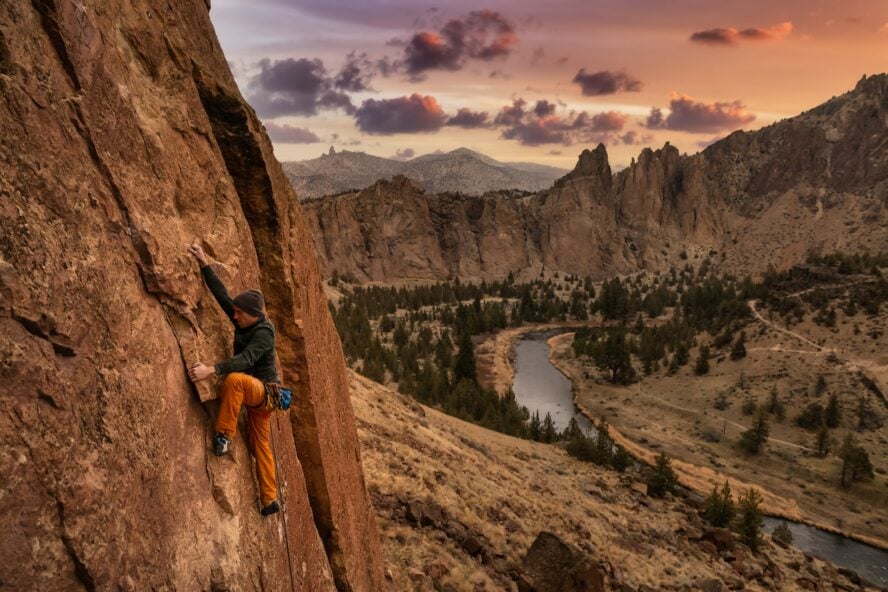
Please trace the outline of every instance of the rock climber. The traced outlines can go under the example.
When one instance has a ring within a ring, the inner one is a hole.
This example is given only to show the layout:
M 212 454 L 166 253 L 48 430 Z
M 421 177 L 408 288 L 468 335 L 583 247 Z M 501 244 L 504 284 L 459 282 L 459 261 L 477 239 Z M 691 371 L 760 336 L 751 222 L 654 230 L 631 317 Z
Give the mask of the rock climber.
M 265 382 L 279 382 L 276 363 L 275 328 L 265 314 L 263 296 L 259 290 L 248 290 L 239 294 L 232 300 L 224 285 L 214 272 L 201 246 L 192 243 L 187 250 L 198 260 L 203 278 L 219 305 L 234 324 L 234 357 L 211 365 L 195 362 L 189 370 L 189 376 L 194 383 L 214 375 L 225 375 L 221 395 L 221 403 L 215 426 L 214 454 L 220 456 L 228 453 L 231 442 L 236 434 L 238 417 L 242 404 L 247 407 L 247 439 L 249 448 L 256 460 L 261 502 L 261 515 L 266 516 L 279 512 L 280 506 L 276 498 L 275 462 L 270 444 L 271 412 L 265 410 Z

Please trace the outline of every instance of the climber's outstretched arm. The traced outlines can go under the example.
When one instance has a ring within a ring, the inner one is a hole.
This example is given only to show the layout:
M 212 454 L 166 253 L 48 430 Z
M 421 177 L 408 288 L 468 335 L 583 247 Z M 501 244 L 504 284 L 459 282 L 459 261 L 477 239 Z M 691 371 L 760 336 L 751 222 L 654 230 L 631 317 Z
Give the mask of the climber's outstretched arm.
M 234 322 L 234 309 L 233 302 L 226 288 L 210 266 L 209 261 L 202 248 L 198 244 L 193 244 L 188 247 L 188 251 L 198 260 L 203 277 L 208 287 L 218 303 L 229 318 Z

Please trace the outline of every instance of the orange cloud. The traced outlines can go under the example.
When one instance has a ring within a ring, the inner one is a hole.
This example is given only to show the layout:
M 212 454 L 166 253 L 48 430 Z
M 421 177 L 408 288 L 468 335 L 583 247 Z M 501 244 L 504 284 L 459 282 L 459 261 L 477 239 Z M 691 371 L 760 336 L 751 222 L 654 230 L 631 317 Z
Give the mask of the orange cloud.
M 792 22 L 787 21 L 768 27 L 757 27 L 738 30 L 734 27 L 718 28 L 695 32 L 691 35 L 690 40 L 695 42 L 712 45 L 733 45 L 741 41 L 755 41 L 780 40 L 790 35 L 794 29 Z

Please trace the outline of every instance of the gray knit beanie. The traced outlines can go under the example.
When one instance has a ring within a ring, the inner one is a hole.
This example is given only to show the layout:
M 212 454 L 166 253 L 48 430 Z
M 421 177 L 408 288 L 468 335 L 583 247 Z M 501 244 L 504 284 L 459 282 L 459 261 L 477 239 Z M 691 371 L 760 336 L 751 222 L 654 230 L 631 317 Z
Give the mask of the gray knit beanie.
M 251 289 L 241 293 L 234 298 L 233 302 L 236 307 L 248 314 L 255 317 L 259 317 L 263 315 L 264 301 L 264 297 L 260 291 Z

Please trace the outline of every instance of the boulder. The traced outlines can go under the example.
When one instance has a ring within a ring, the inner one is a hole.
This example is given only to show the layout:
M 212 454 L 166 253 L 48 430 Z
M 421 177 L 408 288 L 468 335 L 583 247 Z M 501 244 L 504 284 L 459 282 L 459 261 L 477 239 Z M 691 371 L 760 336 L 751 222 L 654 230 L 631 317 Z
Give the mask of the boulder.
M 576 548 L 549 532 L 540 532 L 523 560 L 522 573 L 527 590 L 535 592 L 604 592 L 604 574 L 600 567 Z
M 699 582 L 698 586 L 702 592 L 724 592 L 727 590 L 727 586 L 718 578 L 713 578 L 705 580 Z
M 734 534 L 729 529 L 723 528 L 707 528 L 703 533 L 702 540 L 712 543 L 717 549 L 721 553 L 734 550 L 735 544 Z

